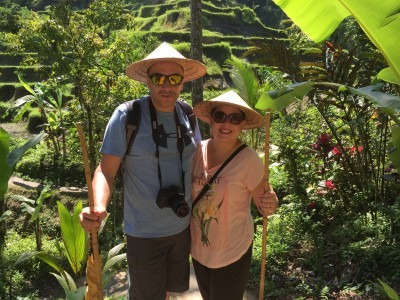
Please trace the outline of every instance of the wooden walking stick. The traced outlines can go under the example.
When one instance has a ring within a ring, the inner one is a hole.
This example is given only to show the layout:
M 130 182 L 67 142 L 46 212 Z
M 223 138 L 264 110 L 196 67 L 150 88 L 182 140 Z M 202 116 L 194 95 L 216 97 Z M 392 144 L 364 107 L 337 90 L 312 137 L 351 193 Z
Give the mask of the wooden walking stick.
M 103 300 L 102 281 L 102 264 L 101 257 L 99 253 L 98 233 L 96 229 L 93 229 L 90 233 L 90 253 L 87 261 L 86 276 L 87 286 L 85 294 L 85 300 Z M 81 123 L 76 124 L 78 131 L 83 158 L 86 179 L 88 191 L 89 205 L 91 211 L 94 211 L 94 204 L 92 184 L 91 173 L 89 164 L 86 144 L 82 128 Z
M 262 253 L 261 268 L 260 279 L 259 296 L 259 300 L 263 300 L 264 298 L 265 271 L 266 265 L 266 256 L 267 234 L 267 227 L 268 221 L 267 216 L 263 213 L 263 220 L 262 243 Z M 267 109 L 265 116 L 265 162 L 264 166 L 265 170 L 265 190 L 266 192 L 270 190 L 269 177 L 269 149 L 270 127 L 270 109 Z

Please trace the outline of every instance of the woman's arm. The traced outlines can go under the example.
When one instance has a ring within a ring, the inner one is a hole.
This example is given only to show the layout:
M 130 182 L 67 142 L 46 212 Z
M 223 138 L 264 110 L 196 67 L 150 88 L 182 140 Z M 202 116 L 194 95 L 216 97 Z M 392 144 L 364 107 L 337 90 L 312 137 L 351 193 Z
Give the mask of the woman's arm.
M 269 191 L 265 191 L 264 183 L 263 179 L 258 186 L 254 189 L 251 192 L 252 197 L 255 204 L 262 215 L 266 217 L 272 215 L 276 210 L 278 206 L 278 199 L 276 195 L 271 186 L 269 186 Z

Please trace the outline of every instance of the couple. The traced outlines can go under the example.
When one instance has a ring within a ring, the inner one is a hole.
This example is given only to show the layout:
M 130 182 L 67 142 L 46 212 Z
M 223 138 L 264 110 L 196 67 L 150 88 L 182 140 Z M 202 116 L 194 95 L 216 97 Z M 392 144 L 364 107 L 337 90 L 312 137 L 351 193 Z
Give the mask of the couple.
M 168 299 L 170 292 L 181 293 L 189 289 L 189 255 L 191 254 L 197 280 L 203 299 L 242 299 L 250 267 L 253 235 L 253 224 L 250 212 L 251 198 L 262 213 L 270 215 L 276 210 L 278 201 L 274 192 L 264 192 L 263 165 L 256 152 L 246 146 L 220 172 L 216 178 L 211 178 L 230 155 L 242 145 L 239 136 L 242 130 L 260 127 L 263 123 L 263 117 L 252 109 L 232 90 L 211 100 L 200 103 L 194 107 L 194 114 L 201 120 L 210 124 L 212 138 L 203 142 L 197 125 L 193 133 L 188 117 L 177 102 L 184 83 L 200 78 L 207 72 L 205 66 L 196 60 L 187 59 L 167 43 L 163 43 L 144 59 L 128 66 L 126 75 L 135 80 L 146 83 L 149 89 L 149 95 L 139 99 L 141 110 L 140 126 L 129 153 L 124 157 L 127 146 L 126 137 L 126 127 L 127 106 L 123 103 L 115 110 L 107 126 L 101 150 L 102 158 L 93 175 L 94 212 L 90 211 L 89 207 L 84 208 L 80 216 L 82 227 L 88 231 L 99 226 L 107 214 L 106 210 L 113 188 L 114 178 L 124 158 L 124 228 L 127 238 L 127 255 L 129 275 L 129 299 L 151 300 Z M 178 209 L 182 204 L 188 209 L 179 214 Z

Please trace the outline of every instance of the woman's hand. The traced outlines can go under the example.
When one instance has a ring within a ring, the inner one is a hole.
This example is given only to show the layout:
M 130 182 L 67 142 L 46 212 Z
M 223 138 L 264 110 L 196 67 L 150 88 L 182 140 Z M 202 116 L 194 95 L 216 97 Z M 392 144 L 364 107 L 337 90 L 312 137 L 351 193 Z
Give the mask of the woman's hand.
M 256 197 L 254 197 L 255 204 L 256 204 L 260 212 L 265 217 L 272 215 L 276 210 L 278 206 L 278 199 L 276 195 L 271 186 L 270 187 L 269 191 L 265 191 L 264 187 L 259 191 L 259 195 Z

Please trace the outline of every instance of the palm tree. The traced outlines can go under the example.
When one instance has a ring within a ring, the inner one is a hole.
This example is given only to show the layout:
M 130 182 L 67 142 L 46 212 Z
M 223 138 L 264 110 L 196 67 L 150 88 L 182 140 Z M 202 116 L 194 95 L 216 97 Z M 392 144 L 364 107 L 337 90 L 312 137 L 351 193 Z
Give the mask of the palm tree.
M 256 104 L 262 93 L 267 91 L 269 87 L 268 83 L 260 83 L 260 81 L 256 75 L 252 66 L 246 60 L 237 58 L 233 56 L 232 58 L 226 61 L 224 65 L 225 69 L 229 74 L 232 80 L 233 85 L 237 90 L 239 95 L 246 101 L 248 105 L 254 109 Z M 254 149 L 258 149 L 260 145 L 259 144 L 260 139 L 256 138 L 261 134 L 261 129 L 252 129 L 250 132 L 250 146 Z
M 191 58 L 195 60 L 202 62 L 202 56 L 203 52 L 202 43 L 202 25 L 201 16 L 202 18 L 201 1 L 199 0 L 190 0 L 191 20 Z M 192 105 L 203 101 L 203 80 L 204 79 L 200 78 L 192 83 Z

